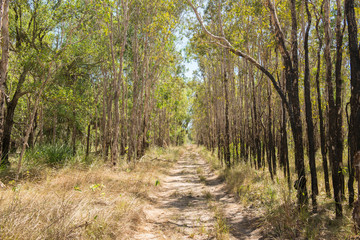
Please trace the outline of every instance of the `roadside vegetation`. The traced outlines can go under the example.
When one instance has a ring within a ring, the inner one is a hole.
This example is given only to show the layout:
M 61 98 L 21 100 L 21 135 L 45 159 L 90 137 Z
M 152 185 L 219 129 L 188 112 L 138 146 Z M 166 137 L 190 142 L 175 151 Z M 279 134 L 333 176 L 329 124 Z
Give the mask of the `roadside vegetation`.
M 54 148 L 47 146 L 30 152 L 25 162 L 19 181 L 13 181 L 10 168 L 6 175 L 2 172 L 3 186 L 0 192 L 0 233 L 1 239 L 103 239 L 130 238 L 143 221 L 144 216 L 142 209 L 144 205 L 152 200 L 151 195 L 161 184 L 160 178 L 171 166 L 177 159 L 180 153 L 180 148 L 171 147 L 166 149 L 153 147 L 147 151 L 142 159 L 135 165 L 125 163 L 115 168 L 110 168 L 108 164 L 95 156 L 90 156 L 87 160 L 80 153 L 73 157 L 67 154 L 66 146 Z
M 296 191 L 293 186 L 289 189 L 287 180 L 280 172 L 274 180 L 272 180 L 269 172 L 265 169 L 260 171 L 251 167 L 249 163 L 240 162 L 236 164 L 231 169 L 221 166 L 220 160 L 216 157 L 216 152 L 212 153 L 202 146 L 198 150 L 202 157 L 207 160 L 225 182 L 229 192 L 236 194 L 240 204 L 243 204 L 245 208 L 255 209 L 260 220 L 259 225 L 264 236 L 273 239 L 354 239 L 356 235 L 354 231 L 354 224 L 352 220 L 352 210 L 348 208 L 344 208 L 344 217 L 340 219 L 336 219 L 333 199 L 325 194 L 325 186 L 319 185 L 321 193 L 318 198 L 318 213 L 313 213 L 311 207 L 307 207 L 299 209 L 297 205 L 297 200 Z M 319 168 L 319 177 L 322 177 L 321 169 Z M 309 169 L 306 175 L 310 175 Z

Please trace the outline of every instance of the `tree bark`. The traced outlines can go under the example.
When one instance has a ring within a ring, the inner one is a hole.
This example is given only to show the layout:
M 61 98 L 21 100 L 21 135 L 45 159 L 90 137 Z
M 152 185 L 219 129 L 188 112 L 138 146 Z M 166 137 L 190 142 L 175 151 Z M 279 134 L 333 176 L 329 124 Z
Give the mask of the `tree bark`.
M 313 123 L 312 113 L 311 92 L 310 80 L 309 59 L 309 49 L 308 45 L 309 37 L 309 33 L 311 26 L 311 14 L 309 10 L 308 4 L 308 0 L 306 0 L 305 3 L 306 10 L 308 22 L 305 33 L 304 45 L 305 57 L 305 65 L 304 88 L 304 93 L 306 113 L 307 132 L 308 142 L 308 151 L 309 163 L 311 175 L 311 187 L 312 191 L 311 196 L 312 200 L 313 210 L 315 213 L 317 210 L 317 204 L 316 197 L 318 194 L 318 188 L 316 167 L 315 154 L 314 128 Z
M 335 134 L 329 134 L 329 159 L 331 163 L 332 171 L 332 176 L 334 193 L 334 197 L 336 209 L 336 217 L 342 217 L 341 192 L 341 182 L 340 171 L 341 173 L 340 163 L 337 158 L 336 149 L 336 136 L 337 126 L 336 124 L 337 116 L 334 99 L 334 95 L 332 79 L 332 74 L 331 49 L 331 40 L 330 17 L 330 0 L 324 0 L 324 19 L 325 41 L 325 49 L 324 54 L 326 66 L 326 81 L 328 93 L 328 104 L 329 108 L 328 117 L 329 132 Z
M 335 146 L 335 152 L 336 156 L 335 157 L 340 171 L 338 171 L 341 184 L 341 189 L 342 199 L 345 200 L 345 183 L 343 171 L 343 140 L 344 140 L 342 128 L 342 112 L 343 114 L 342 107 L 342 79 L 341 75 L 342 71 L 342 54 L 343 38 L 343 34 L 346 27 L 341 25 L 342 19 L 342 9 L 340 0 L 336 0 L 337 6 L 336 29 L 335 27 L 336 41 L 336 51 L 335 74 L 335 91 L 336 95 L 335 102 L 334 117 L 336 117 L 336 124 L 335 137 L 333 145 Z
M 351 78 L 351 93 L 350 104 L 351 110 L 350 117 L 348 142 L 349 148 L 350 158 L 349 177 L 348 186 L 350 195 L 349 200 L 353 201 L 354 197 L 353 189 L 354 175 L 355 168 L 353 163 L 355 154 L 360 150 L 360 84 L 360 61 L 358 41 L 358 37 L 357 22 L 354 7 L 354 0 L 345 0 L 345 12 L 347 21 L 348 29 L 348 41 L 350 56 Z M 360 192 L 360 189 L 358 189 L 358 196 Z
M 24 95 L 24 92 L 20 91 L 22 90 L 23 83 L 24 83 L 28 72 L 28 68 L 26 67 L 25 66 L 21 74 L 18 82 L 17 87 L 12 99 L 7 105 L 5 120 L 4 125 L 4 131 L 2 141 L 2 158 L 1 165 L 9 165 L 10 163 L 8 159 L 9 149 L 10 151 L 11 135 L 12 131 L 14 122 L 14 114 L 20 97 Z
M 229 112 L 229 105 L 228 86 L 228 76 L 229 78 L 227 71 L 228 70 L 226 66 L 227 62 L 225 58 L 225 64 L 224 62 L 225 67 L 223 69 L 224 77 L 223 79 L 225 99 L 225 127 L 224 146 L 224 159 L 225 163 L 228 168 L 231 166 L 230 157 L 231 159 L 230 148 L 230 139 Z
M 90 146 L 90 137 L 91 129 L 91 125 L 89 122 L 87 130 L 86 146 L 86 152 L 85 157 L 87 158 L 89 156 Z
M 77 112 L 73 111 L 73 121 L 72 125 L 73 124 L 71 143 L 72 147 L 72 152 L 74 156 L 76 153 L 76 137 L 77 133 L 76 118 L 76 113 Z
M 294 183 L 298 191 L 297 195 L 299 204 L 302 205 L 306 204 L 308 200 L 306 182 L 304 159 L 302 128 L 302 124 L 300 110 L 300 106 L 298 88 L 298 58 L 297 53 L 298 49 L 297 44 L 297 28 L 296 13 L 295 0 L 290 0 L 290 5 L 292 22 L 291 43 L 291 56 L 285 45 L 285 39 L 277 17 L 275 7 L 272 2 L 269 0 L 267 1 L 274 26 L 277 41 L 279 46 L 280 52 L 283 58 L 283 62 L 285 69 L 286 88 L 289 99 L 289 103 L 291 111 L 289 111 L 291 128 L 293 133 L 295 153 L 295 167 L 298 177 L 297 181 Z
M 324 174 L 324 180 L 326 193 L 330 198 L 330 190 L 329 175 L 328 164 L 327 155 L 326 140 L 325 129 L 322 105 L 320 86 L 320 82 L 321 60 L 321 52 L 323 44 L 322 38 L 320 34 L 319 29 L 320 17 L 318 17 L 317 20 L 315 27 L 316 29 L 317 36 L 319 43 L 317 53 L 317 68 L 315 80 L 316 80 L 317 100 L 318 109 L 319 115 L 319 121 L 320 139 L 321 149 L 322 159 L 322 163 Z
M 5 117 L 5 104 L 7 100 L 6 89 L 6 83 L 8 71 L 9 51 L 9 0 L 0 0 L 0 8 L 1 6 L 0 12 L 1 16 L 0 21 L 2 44 L 1 43 L 2 53 L 0 65 L 0 139 L 2 140 L 4 137 L 4 132 L 6 129 L 4 125 Z M 1 156 L 0 166 L 9 165 L 8 158 L 7 160 L 7 154 Z M 3 144 L 0 143 L 0 152 L 3 153 Z M 2 157 L 6 156 L 6 158 Z

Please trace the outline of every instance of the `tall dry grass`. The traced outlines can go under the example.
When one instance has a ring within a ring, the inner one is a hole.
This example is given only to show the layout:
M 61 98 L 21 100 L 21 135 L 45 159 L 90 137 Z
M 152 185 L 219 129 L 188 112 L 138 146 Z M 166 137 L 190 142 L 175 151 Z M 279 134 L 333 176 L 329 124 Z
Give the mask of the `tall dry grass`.
M 256 209 L 261 220 L 259 225 L 265 237 L 272 239 L 355 239 L 355 235 L 351 215 L 351 210 L 347 207 L 345 201 L 343 206 L 344 216 L 342 219 L 336 219 L 333 198 L 326 196 L 324 182 L 323 171 L 321 163 L 321 156 L 318 156 L 318 178 L 320 195 L 317 197 L 318 203 L 318 212 L 313 214 L 311 206 L 311 199 L 307 208 L 299 209 L 297 205 L 296 191 L 293 187 L 289 188 L 287 181 L 284 177 L 282 170 L 278 169 L 277 174 L 272 181 L 267 168 L 258 170 L 251 168 L 249 164 L 242 162 L 230 169 L 226 169 L 222 167 L 214 152 L 213 154 L 202 147 L 196 149 L 218 172 L 225 181 L 229 191 L 236 194 L 240 202 L 245 206 L 252 209 Z M 310 191 L 310 169 L 306 168 L 308 191 Z M 291 173 L 296 172 L 292 164 Z M 296 179 L 294 174 L 291 181 Z
M 172 148 L 167 150 L 159 149 L 151 149 L 142 160 L 135 165 L 123 165 L 117 168 L 110 168 L 101 161 L 94 161 L 90 166 L 69 165 L 59 169 L 50 168 L 45 166 L 37 167 L 42 170 L 24 169 L 22 180 L 18 182 L 12 181 L 5 182 L 6 188 L 0 189 L 0 239 L 131 239 L 132 234 L 143 221 L 142 207 L 146 202 L 151 201 L 151 193 L 156 190 L 155 182 L 177 158 L 179 154 L 179 149 Z

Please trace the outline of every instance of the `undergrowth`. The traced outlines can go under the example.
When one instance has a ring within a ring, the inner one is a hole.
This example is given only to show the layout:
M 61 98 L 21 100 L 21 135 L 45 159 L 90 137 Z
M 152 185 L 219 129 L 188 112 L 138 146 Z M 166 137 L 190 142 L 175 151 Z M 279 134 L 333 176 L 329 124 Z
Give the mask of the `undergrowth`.
M 73 156 L 73 153 L 72 148 L 66 145 L 61 145 L 57 144 L 55 145 L 49 144 L 45 144 L 47 145 L 42 145 L 34 147 L 35 148 L 30 149 L 26 152 L 25 161 L 28 164 L 41 165 L 45 164 L 51 166 L 57 166 L 62 165 L 69 161 Z
M 82 156 L 70 156 L 66 148 L 60 149 L 58 153 L 54 154 L 54 150 L 46 146 L 42 149 L 37 149 L 38 152 L 30 152 L 19 181 L 15 182 L 10 175 L 6 178 L 6 173 L 2 173 L 1 180 L 5 183 L 5 187 L 0 189 L 0 239 L 131 239 L 132 234 L 143 221 L 142 205 L 146 202 L 151 201 L 150 193 L 157 190 L 157 182 L 161 174 L 165 172 L 178 157 L 180 149 L 176 148 L 165 149 L 157 148 L 150 149 L 137 165 L 122 164 L 115 168 L 111 168 L 99 158 L 93 156 L 90 164 L 86 165 Z M 54 162 L 59 163 L 59 159 L 61 164 L 56 164 L 57 168 L 52 167 Z M 60 155 L 65 158 L 60 160 Z
M 297 205 L 296 190 L 289 186 L 282 173 L 278 169 L 278 173 L 272 181 L 267 169 L 256 170 L 247 163 L 241 162 L 236 164 L 231 169 L 227 169 L 221 165 L 215 153 L 210 152 L 201 146 L 197 151 L 211 164 L 212 168 L 217 170 L 221 177 L 225 180 L 228 190 L 235 193 L 241 203 L 250 209 L 256 210 L 256 215 L 261 216 L 259 226 L 265 238 L 278 239 L 354 239 L 353 225 L 351 217 L 351 210 L 344 205 L 344 217 L 336 220 L 333 199 L 326 196 L 324 187 L 322 182 L 323 174 L 319 167 L 318 175 L 320 195 L 318 197 L 318 212 L 313 214 L 310 202 L 308 207 L 299 209 Z M 310 189 L 310 181 L 308 181 L 308 189 Z M 321 162 L 317 165 L 321 166 Z M 306 174 L 309 174 L 309 169 Z

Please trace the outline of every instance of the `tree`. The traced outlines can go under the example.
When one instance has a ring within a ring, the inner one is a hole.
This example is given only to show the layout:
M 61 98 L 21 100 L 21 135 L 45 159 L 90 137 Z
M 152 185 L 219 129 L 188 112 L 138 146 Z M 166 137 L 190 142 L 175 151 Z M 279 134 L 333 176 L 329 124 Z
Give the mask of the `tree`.
M 287 107 L 290 118 L 291 127 L 295 144 L 295 156 L 296 170 L 298 175 L 298 179 L 296 182 L 296 187 L 298 191 L 298 200 L 301 205 L 307 203 L 307 196 L 304 158 L 302 132 L 302 124 L 300 115 L 300 111 L 298 87 L 298 81 L 297 36 L 297 25 L 296 16 L 295 1 L 291 0 L 290 4 L 292 24 L 292 42 L 291 47 L 292 59 L 290 56 L 290 52 L 285 45 L 285 38 L 279 23 L 275 8 L 275 7 L 271 1 L 267 1 L 267 6 L 269 7 L 271 19 L 274 25 L 273 27 L 278 47 L 283 58 L 283 63 L 285 67 L 286 89 L 288 100 L 272 74 L 263 66 L 253 58 L 241 51 L 234 48 L 228 40 L 223 36 L 217 36 L 208 31 L 194 5 L 188 0 L 188 3 L 195 13 L 197 18 L 201 25 L 203 30 L 213 39 L 219 41 L 217 44 L 227 49 L 236 55 L 243 58 L 251 63 L 266 75 L 271 81 L 274 87 Z
M 309 49 L 308 45 L 309 39 L 309 34 L 311 26 L 311 21 L 312 17 L 309 8 L 307 0 L 306 0 L 305 5 L 308 22 L 306 29 L 304 42 L 305 58 L 304 88 L 304 92 L 306 115 L 307 130 L 308 142 L 308 148 L 309 162 L 311 174 L 311 187 L 312 191 L 311 195 L 313 207 L 313 209 L 316 213 L 317 209 L 316 195 L 318 195 L 318 189 L 316 168 L 315 153 L 315 141 L 313 121 L 312 112 L 312 106 L 310 92 L 311 92 L 310 85 L 310 80 L 309 57 Z
M 0 3 L 0 25 L 2 42 L 1 46 L 2 48 L 2 52 L 0 68 L 0 139 L 3 139 L 5 127 L 4 128 L 5 108 L 5 104 L 8 100 L 8 97 L 6 93 L 6 83 L 8 71 L 9 53 L 9 0 L 2 0 Z M 9 162 L 7 158 L 6 159 L 0 158 L 0 164 L 1 166 L 5 165 L 9 165 Z M 0 143 L 0 152 L 2 152 L 3 147 Z
M 345 12 L 348 28 L 348 43 L 350 55 L 351 79 L 351 90 L 350 107 L 351 109 L 349 127 L 349 134 L 348 138 L 350 165 L 349 169 L 350 173 L 349 182 L 348 181 L 349 195 L 350 195 L 349 200 L 350 204 L 352 204 L 354 197 L 353 183 L 354 179 L 354 173 L 355 169 L 353 163 L 355 154 L 360 150 L 360 128 L 358 127 L 360 123 L 360 60 L 357 32 L 357 24 L 354 7 L 354 0 L 345 0 Z

